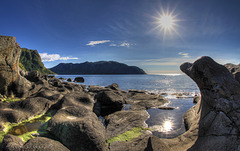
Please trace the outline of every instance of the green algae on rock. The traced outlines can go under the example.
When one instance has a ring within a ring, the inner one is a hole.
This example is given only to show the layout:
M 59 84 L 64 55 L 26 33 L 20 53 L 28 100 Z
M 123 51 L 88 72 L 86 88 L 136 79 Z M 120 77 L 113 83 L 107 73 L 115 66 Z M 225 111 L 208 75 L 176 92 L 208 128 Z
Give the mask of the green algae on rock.
M 108 146 L 111 142 L 112 143 L 118 141 L 131 141 L 132 139 L 137 137 L 143 134 L 142 131 L 145 130 L 151 130 L 147 128 L 138 127 L 134 127 L 132 130 L 124 132 L 125 133 L 120 134 L 115 137 L 108 139 L 106 143 L 107 143 Z
M 34 138 L 33 134 L 40 135 L 48 132 L 46 132 L 48 122 L 52 117 L 53 116 L 49 113 L 47 114 L 45 114 L 39 115 L 27 120 L 25 120 L 19 123 L 7 123 L 4 125 L 5 127 L 3 131 L 0 131 L 0 144 L 1 144 L 3 139 L 5 135 L 10 134 L 15 135 L 21 138 L 25 142 L 32 138 Z M 36 122 L 40 123 L 34 127 L 36 128 L 28 129 L 31 125 L 31 124 L 38 123 Z M 32 131 L 29 131 L 30 130 Z

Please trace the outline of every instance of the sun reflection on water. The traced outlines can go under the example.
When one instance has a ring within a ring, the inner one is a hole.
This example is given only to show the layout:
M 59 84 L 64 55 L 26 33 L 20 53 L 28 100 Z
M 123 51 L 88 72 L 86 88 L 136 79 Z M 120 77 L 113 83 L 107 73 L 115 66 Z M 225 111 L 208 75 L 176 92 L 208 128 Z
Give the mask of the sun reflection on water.
M 164 132 L 165 130 L 167 132 L 172 130 L 172 122 L 170 121 L 165 121 L 163 125 Z
M 164 133 L 172 131 L 174 126 L 173 127 L 173 123 L 169 120 L 165 120 L 167 121 L 164 121 L 162 125 L 156 125 L 149 127 L 155 131 L 162 132 L 166 132 Z

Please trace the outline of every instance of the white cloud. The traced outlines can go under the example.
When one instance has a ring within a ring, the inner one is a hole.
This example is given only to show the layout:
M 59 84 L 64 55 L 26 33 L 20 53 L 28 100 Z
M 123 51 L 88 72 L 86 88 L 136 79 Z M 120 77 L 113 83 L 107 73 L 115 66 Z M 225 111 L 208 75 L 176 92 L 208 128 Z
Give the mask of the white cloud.
M 111 41 L 109 40 L 103 40 L 99 41 L 91 41 L 87 44 L 85 45 L 91 46 L 95 46 L 96 45 L 106 43 Z
M 124 42 L 119 45 L 122 47 L 129 47 L 131 45 L 129 43 L 125 42 Z
M 58 60 L 66 60 L 75 59 L 79 59 L 76 57 L 73 58 L 69 57 L 62 57 L 58 54 L 53 54 L 43 53 L 39 53 L 43 62 L 50 62 Z
M 178 54 L 186 58 L 189 58 L 189 53 L 187 53 L 179 52 Z

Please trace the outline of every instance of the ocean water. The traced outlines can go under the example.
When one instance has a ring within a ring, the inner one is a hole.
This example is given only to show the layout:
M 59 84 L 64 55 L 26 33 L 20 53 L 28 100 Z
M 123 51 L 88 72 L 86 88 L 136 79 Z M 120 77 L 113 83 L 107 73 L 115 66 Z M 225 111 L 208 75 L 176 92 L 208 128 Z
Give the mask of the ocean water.
M 94 85 L 105 86 L 109 85 L 113 83 L 117 83 L 118 84 L 120 89 L 125 90 L 133 89 L 142 90 L 146 90 L 151 92 L 160 93 L 167 93 L 169 94 L 178 92 L 182 92 L 199 93 L 199 90 L 197 86 L 188 76 L 184 75 L 56 75 L 57 78 L 63 77 L 64 78 L 70 78 L 74 79 L 75 77 L 80 76 L 84 78 L 85 80 L 84 85 Z
M 151 109 L 147 110 L 150 116 L 150 117 L 146 122 L 149 128 L 153 130 L 153 134 L 161 138 L 172 138 L 177 136 L 185 132 L 185 128 L 183 122 L 183 117 L 184 113 L 188 110 L 193 106 L 194 106 L 192 97 L 195 95 L 199 95 L 199 90 L 195 82 L 185 75 L 56 75 L 57 78 L 70 78 L 74 79 L 76 77 L 80 76 L 84 78 L 85 82 L 80 84 L 88 85 L 92 85 L 107 86 L 113 83 L 117 83 L 120 89 L 127 91 L 130 89 L 142 90 L 146 90 L 150 92 L 161 94 L 171 102 L 165 105 L 176 108 L 173 110 Z M 180 95 L 180 97 L 176 97 Z

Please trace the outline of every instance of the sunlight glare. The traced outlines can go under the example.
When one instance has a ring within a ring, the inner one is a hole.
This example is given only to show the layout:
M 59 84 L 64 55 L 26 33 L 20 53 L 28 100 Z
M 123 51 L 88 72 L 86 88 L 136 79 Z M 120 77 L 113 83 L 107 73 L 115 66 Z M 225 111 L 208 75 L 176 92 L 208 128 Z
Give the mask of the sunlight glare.
M 172 123 L 169 121 L 165 121 L 163 127 L 165 131 L 171 131 L 172 129 Z
M 160 23 L 161 27 L 165 28 L 166 29 L 172 28 L 173 24 L 173 17 L 169 15 L 165 15 L 160 18 Z

